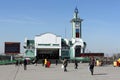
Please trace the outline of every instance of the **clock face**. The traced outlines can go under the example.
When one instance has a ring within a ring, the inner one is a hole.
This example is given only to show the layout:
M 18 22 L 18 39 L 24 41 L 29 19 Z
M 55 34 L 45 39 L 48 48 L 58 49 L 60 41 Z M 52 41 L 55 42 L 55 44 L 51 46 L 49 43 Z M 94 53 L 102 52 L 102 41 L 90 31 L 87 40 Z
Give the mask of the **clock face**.
M 74 26 L 79 27 L 79 25 L 77 24 Z
M 76 26 L 79 26 L 77 23 Z

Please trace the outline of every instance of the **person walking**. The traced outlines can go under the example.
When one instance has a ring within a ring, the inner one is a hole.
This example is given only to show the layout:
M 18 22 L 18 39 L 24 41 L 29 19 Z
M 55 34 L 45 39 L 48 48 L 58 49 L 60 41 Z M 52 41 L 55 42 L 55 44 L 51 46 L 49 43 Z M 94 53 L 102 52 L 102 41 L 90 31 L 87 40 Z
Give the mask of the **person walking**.
M 91 75 L 93 75 L 94 69 L 95 61 L 94 57 L 91 57 L 90 60 L 89 64 L 89 68 L 91 73 Z
M 56 67 L 58 63 L 58 62 L 57 58 L 56 61 Z
M 22 66 L 22 60 L 20 60 L 19 64 Z
M 47 59 L 45 59 L 44 62 L 45 67 L 47 67 Z
M 67 59 L 64 59 L 63 63 L 64 67 L 64 72 L 67 72 L 67 66 L 68 64 Z
M 16 66 L 18 66 L 19 65 L 19 61 L 17 59 L 16 61 Z
M 24 59 L 24 70 L 27 70 L 27 61 L 28 60 Z
M 75 63 L 75 69 L 78 69 L 78 63 L 76 59 L 74 63 Z

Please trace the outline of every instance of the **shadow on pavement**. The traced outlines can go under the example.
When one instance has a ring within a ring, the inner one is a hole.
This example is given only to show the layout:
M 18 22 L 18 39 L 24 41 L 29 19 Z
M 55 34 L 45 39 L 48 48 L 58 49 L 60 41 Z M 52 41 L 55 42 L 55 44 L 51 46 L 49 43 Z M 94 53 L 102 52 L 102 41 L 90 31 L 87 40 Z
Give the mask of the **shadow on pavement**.
M 96 75 L 107 75 L 107 73 L 96 73 L 98 74 L 93 74 Z

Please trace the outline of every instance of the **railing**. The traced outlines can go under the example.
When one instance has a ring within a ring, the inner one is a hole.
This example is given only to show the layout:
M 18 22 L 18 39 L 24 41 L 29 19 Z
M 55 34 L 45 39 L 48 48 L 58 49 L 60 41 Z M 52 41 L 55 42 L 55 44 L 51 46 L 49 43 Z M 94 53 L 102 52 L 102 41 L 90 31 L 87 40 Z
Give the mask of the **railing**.
M 0 60 L 0 65 L 2 65 L 13 64 L 17 62 L 14 60 L 13 61 L 7 60 L 2 60 L 1 62 Z

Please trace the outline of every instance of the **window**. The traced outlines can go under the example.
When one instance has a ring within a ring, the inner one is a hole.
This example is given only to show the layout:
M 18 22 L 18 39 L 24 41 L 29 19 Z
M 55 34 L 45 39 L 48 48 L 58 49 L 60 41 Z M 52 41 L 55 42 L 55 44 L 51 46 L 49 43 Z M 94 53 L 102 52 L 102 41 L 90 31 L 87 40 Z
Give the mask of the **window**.
M 79 33 L 76 32 L 76 38 L 79 38 Z
M 81 46 L 76 46 L 75 49 L 75 57 L 79 57 L 81 52 Z

